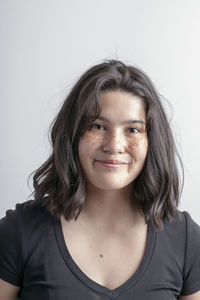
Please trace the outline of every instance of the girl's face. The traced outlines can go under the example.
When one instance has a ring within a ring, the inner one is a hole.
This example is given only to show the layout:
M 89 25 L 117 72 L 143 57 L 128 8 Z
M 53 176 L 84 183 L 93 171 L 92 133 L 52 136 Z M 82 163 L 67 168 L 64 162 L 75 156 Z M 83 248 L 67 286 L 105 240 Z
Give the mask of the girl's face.
M 113 190 L 122 189 L 132 183 L 142 170 L 147 155 L 148 143 L 146 128 L 146 120 L 144 103 L 142 99 L 127 92 L 117 90 L 119 91 L 107 91 L 102 94 L 101 111 L 99 118 L 95 120 L 90 128 L 81 136 L 78 147 L 78 155 L 85 175 L 87 180 L 87 184 L 102 190 Z

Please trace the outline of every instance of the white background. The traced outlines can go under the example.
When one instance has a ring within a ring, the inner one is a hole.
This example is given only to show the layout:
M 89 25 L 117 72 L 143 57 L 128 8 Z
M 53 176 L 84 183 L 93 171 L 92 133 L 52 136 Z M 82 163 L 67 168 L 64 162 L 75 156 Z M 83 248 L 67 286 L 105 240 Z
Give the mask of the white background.
M 10 208 L 14 208 L 16 203 L 25 202 L 33 189 L 31 185 L 28 189 L 27 181 L 28 175 L 37 168 L 48 158 L 50 151 L 50 145 L 48 139 L 48 130 L 50 123 L 60 108 L 65 96 L 77 79 L 87 68 L 108 58 L 117 58 L 141 68 L 151 77 L 157 88 L 172 104 L 174 109 L 172 122 L 172 126 L 176 142 L 185 167 L 185 184 L 179 208 L 181 210 L 187 210 L 198 223 L 200 223 L 200 177 L 199 173 L 200 159 L 200 127 L 199 123 L 200 107 L 200 0 L 194 0 L 83 0 L 1 0 L 0 5 L 0 97 L 1 101 L 0 120 L 1 127 L 0 168 L 0 186 L 1 194 L 0 217 L 5 215 L 5 211 Z

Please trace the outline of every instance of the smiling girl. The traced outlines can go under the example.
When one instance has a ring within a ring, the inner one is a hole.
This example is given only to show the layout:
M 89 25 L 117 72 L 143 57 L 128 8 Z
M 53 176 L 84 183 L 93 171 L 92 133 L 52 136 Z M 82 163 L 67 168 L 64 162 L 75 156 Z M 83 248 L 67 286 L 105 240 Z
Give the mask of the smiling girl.
M 52 152 L 49 158 L 35 173 L 33 179 L 34 199 L 16 205 L 16 209 L 7 211 L 5 216 L 0 222 L 0 300 L 20 299 L 25 300 L 39 299 L 92 300 L 108 299 L 127 300 L 167 300 L 171 299 L 192 300 L 200 300 L 200 227 L 186 211 L 181 212 L 178 208 L 181 191 L 181 184 L 176 164 L 177 158 L 181 162 L 175 146 L 171 129 L 159 95 L 148 76 L 142 71 L 117 60 L 110 60 L 92 67 L 83 74 L 72 89 L 52 124 L 51 132 Z

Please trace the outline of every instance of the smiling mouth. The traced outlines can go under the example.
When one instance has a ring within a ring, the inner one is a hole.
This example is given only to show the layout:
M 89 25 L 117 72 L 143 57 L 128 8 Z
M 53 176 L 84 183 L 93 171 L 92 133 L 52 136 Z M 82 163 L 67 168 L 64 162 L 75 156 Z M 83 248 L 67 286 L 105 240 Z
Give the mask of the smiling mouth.
M 126 165 L 126 163 L 122 162 L 114 162 L 116 163 L 104 161 L 97 161 L 99 160 L 95 161 L 105 167 L 110 168 L 119 168 Z

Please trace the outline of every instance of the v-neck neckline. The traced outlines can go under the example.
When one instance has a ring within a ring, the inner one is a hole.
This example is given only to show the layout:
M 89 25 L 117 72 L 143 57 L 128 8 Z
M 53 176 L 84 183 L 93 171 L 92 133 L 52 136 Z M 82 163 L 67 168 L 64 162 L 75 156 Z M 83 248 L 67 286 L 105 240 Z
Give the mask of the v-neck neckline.
M 137 284 L 141 279 L 144 275 L 151 260 L 153 252 L 156 239 L 157 233 L 153 228 L 150 222 L 148 222 L 147 227 L 147 239 L 145 251 L 140 265 L 134 274 L 126 281 L 122 284 L 116 288 L 112 290 L 94 281 L 85 274 L 79 267 L 73 259 L 67 247 L 64 236 L 61 222 L 60 218 L 56 216 L 52 216 L 53 218 L 56 238 L 58 246 L 65 262 L 70 269 L 77 278 L 88 288 L 101 294 L 109 297 L 113 300 L 115 298 L 125 291 Z

